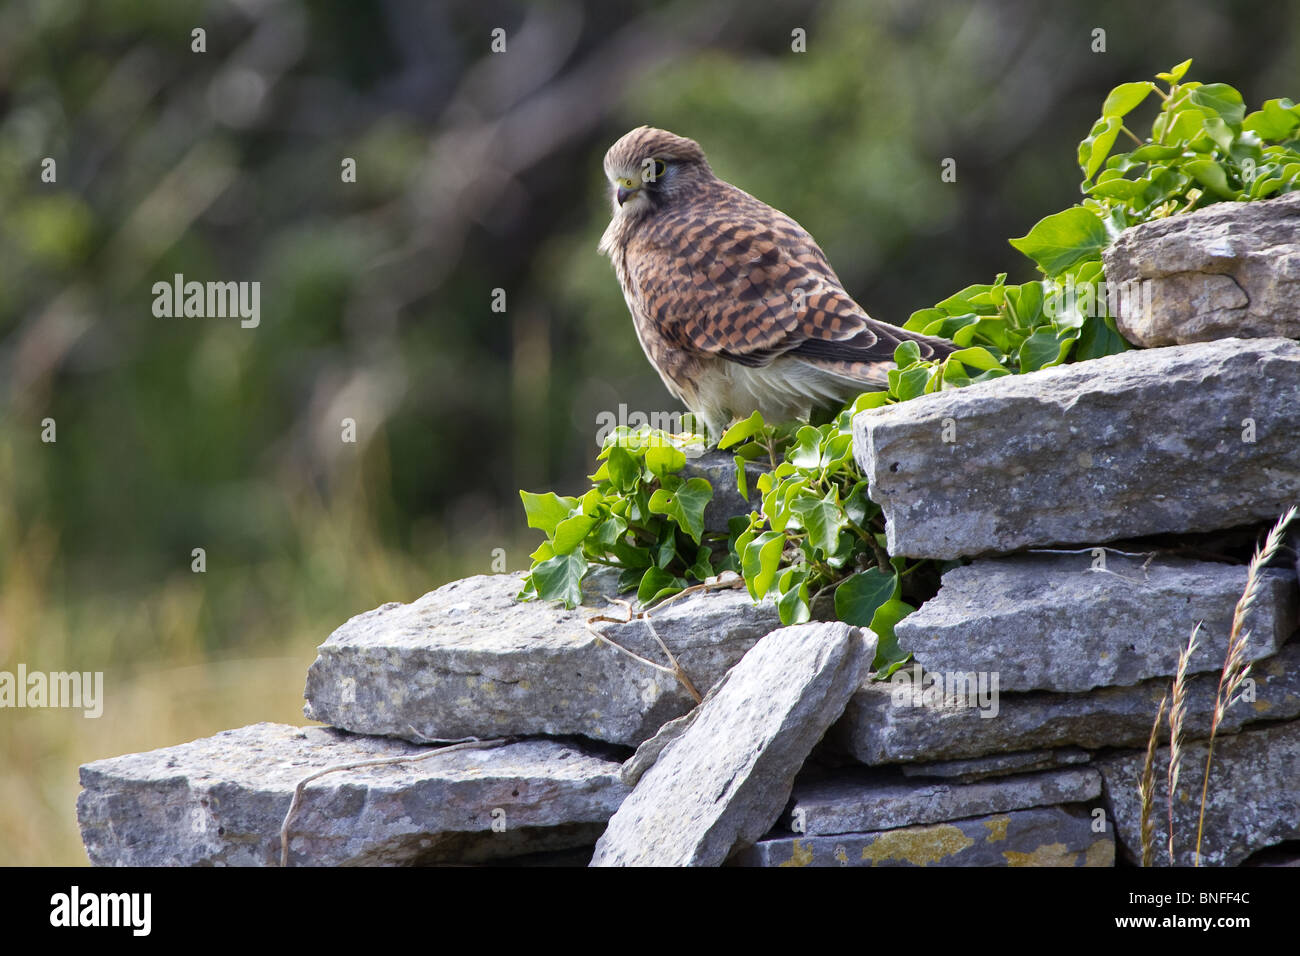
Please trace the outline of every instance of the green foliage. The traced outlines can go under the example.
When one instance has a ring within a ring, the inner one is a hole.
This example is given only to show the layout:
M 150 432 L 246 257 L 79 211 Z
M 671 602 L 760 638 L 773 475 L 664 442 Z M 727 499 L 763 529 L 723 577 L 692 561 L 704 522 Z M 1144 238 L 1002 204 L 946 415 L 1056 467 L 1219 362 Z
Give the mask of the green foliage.
M 581 578 L 593 562 L 623 568 L 621 583 L 648 605 L 727 568 L 739 571 L 753 600 L 774 599 L 784 625 L 808 622 L 817 593 L 832 589 L 837 619 L 874 630 L 879 639 L 875 669 L 886 677 L 908 658 L 895 639 L 894 626 L 915 608 L 902 599 L 907 577 L 930 563 L 889 556 L 880 508 L 867 497 L 867 482 L 852 455 L 851 422 L 856 413 L 939 391 L 1124 351 L 1129 347 L 1117 332 L 1103 278 L 1101 252 L 1121 229 L 1223 200 L 1256 200 L 1300 187 L 1300 108 L 1284 98 L 1247 115 L 1240 94 L 1228 85 L 1183 82 L 1189 61 L 1157 76 L 1168 91 L 1151 82 L 1125 83 L 1112 90 L 1078 154 L 1086 197 L 1081 204 L 1045 218 L 1012 245 L 1039 265 L 1043 279 L 1007 286 L 1005 272 L 988 285 L 972 285 L 909 318 L 904 328 L 953 341 L 959 350 L 941 360 L 923 360 L 915 342 L 898 346 L 885 390 L 862 394 L 826 424 L 766 423 L 758 412 L 730 427 L 718 444 L 735 455 L 738 491 L 757 508 L 731 520 L 731 536 L 716 557 L 702 530 L 703 511 L 713 492 L 704 478 L 683 479 L 676 474 L 686 463 L 681 447 L 701 438 L 622 429 L 607 441 L 593 488 L 581 499 L 522 493 L 530 525 L 547 534 L 522 594 L 579 603 Z M 1154 93 L 1164 102 L 1145 141 L 1136 138 L 1124 120 Z M 745 465 L 757 460 L 771 465 L 750 490 Z M 1129 153 L 1112 152 L 1121 133 L 1137 144 Z
M 1113 90 L 1089 136 L 1080 144 L 1078 158 L 1085 177 L 1080 189 L 1089 197 L 1082 204 L 1113 232 L 1138 223 L 1228 200 L 1256 200 L 1300 188 L 1300 156 L 1297 129 L 1300 125 L 1300 108 L 1287 98 L 1268 100 L 1260 110 L 1247 115 L 1241 94 L 1229 84 L 1183 81 L 1190 59 L 1156 78 L 1168 84 L 1167 91 L 1155 82 L 1127 83 Z M 1125 125 L 1125 117 L 1154 93 L 1162 102 L 1145 139 L 1141 139 Z M 1121 132 L 1137 146 L 1129 152 L 1113 153 L 1113 148 Z M 1049 275 L 1055 275 L 1049 264 L 1025 249 Z
M 1086 197 L 1081 204 L 1042 219 L 1025 235 L 1010 243 L 1036 263 L 1045 278 L 1018 286 L 1006 286 L 1004 273 L 990 285 L 974 285 L 910 317 L 904 328 L 951 339 L 960 346 L 981 348 L 1003 368 L 1024 372 L 1123 351 L 1128 347 L 1118 333 L 1110 307 L 1114 293 L 1103 285 L 1101 251 L 1126 227 L 1228 200 L 1257 200 L 1300 188 L 1300 108 L 1288 99 L 1269 99 L 1260 110 L 1247 115 L 1240 93 L 1226 84 L 1183 81 L 1190 59 L 1155 78 L 1169 85 L 1167 91 L 1151 81 L 1120 84 L 1105 98 L 1101 116 L 1077 149 Z M 968 384 L 987 376 L 987 372 L 969 379 L 948 363 L 917 363 L 904 371 L 897 398 Z M 1153 95 L 1163 102 L 1144 141 L 1131 131 L 1124 120 Z M 1130 152 L 1113 152 L 1121 133 L 1135 144 Z
M 716 574 L 725 564 L 714 567 L 714 542 L 703 531 L 703 513 L 714 492 L 703 478 L 684 479 L 678 474 L 686 464 L 686 451 L 703 447 L 703 438 L 692 434 L 674 435 L 644 427 L 633 431 L 622 425 L 610 434 L 598 458 L 601 464 L 591 479 L 594 485 L 582 498 L 520 492 L 529 527 L 542 531 L 547 539 L 531 556 L 534 563 L 519 597 L 558 600 L 571 608 L 581 603 L 581 582 L 594 564 L 621 568 L 620 590 L 636 589 L 638 601 L 649 604 L 681 591 L 693 580 L 699 583 Z

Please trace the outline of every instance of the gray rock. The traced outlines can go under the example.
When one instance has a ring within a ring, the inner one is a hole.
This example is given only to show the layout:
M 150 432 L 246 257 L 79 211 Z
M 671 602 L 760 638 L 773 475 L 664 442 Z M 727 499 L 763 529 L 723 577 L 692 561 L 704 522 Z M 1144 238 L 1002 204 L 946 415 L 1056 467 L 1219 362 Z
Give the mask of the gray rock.
M 796 782 L 791 811 L 782 819 L 787 828 L 808 836 L 859 833 L 920 825 L 1036 807 L 1089 801 L 1101 794 L 1101 777 L 1092 768 L 1071 768 L 1005 777 L 973 783 L 921 782 L 885 771 L 867 771 L 838 774 L 818 781 Z
M 1085 545 L 1164 532 L 1208 531 L 1274 519 L 1300 497 L 1300 342 L 1274 339 L 1238 339 L 1126 353 L 936 393 L 859 414 L 854 421 L 854 452 L 868 479 L 870 497 L 884 508 L 890 554 L 945 559 L 1065 544 Z
M 1206 808 L 1201 865 L 1233 867 L 1255 852 L 1288 841 L 1300 839 L 1300 722 L 1290 721 L 1215 739 Z M 1097 765 L 1103 776 L 1106 797 L 1124 855 L 1133 863 L 1141 860 L 1139 780 L 1145 758 L 1145 750 L 1099 758 Z M 1175 865 L 1193 866 L 1207 748 L 1203 741 L 1185 744 L 1174 808 Z M 1157 851 L 1154 863 L 1168 866 L 1167 785 L 1168 749 L 1157 751 L 1153 819 Z
M 905 777 L 953 779 L 964 784 L 1014 773 L 1021 773 L 1087 763 L 1092 758 L 1088 751 L 1075 747 L 1065 747 L 1056 749 L 1030 751 L 958 760 L 942 761 L 919 764 L 903 764 L 900 768 Z
M 989 866 L 1106 867 L 1114 865 L 1115 844 L 1111 826 L 1095 833 L 1094 818 L 1084 806 L 1024 809 L 1023 810 L 938 824 L 868 833 L 766 839 L 737 855 L 734 864 L 752 866 Z
M 553 602 L 516 602 L 521 574 L 481 575 L 445 585 L 409 605 L 389 604 L 349 620 L 322 645 L 306 679 L 307 717 L 359 733 L 389 735 L 416 741 L 525 734 L 580 735 L 633 747 L 652 735 L 663 723 L 689 711 L 696 702 L 674 678 L 628 657 L 587 631 L 584 621 L 598 612 L 621 618 L 625 611 L 602 600 L 612 593 L 609 576 L 599 579 L 589 592 L 587 605 L 568 612 Z M 653 614 L 656 629 L 702 694 L 764 635 L 780 624 L 777 610 L 770 601 L 755 606 L 743 588 L 695 593 Z M 643 622 L 601 625 L 603 634 L 652 661 L 667 663 Z
M 735 456 L 729 451 L 712 450 L 694 459 L 689 459 L 680 474 L 683 478 L 702 477 L 709 481 L 714 493 L 705 510 L 704 519 L 705 531 L 728 532 L 728 521 L 731 517 L 748 515 L 752 511 L 760 510 L 761 499 L 756 490 L 757 479 L 764 471 L 764 464 L 770 471 L 770 462 L 750 463 L 746 468 L 748 500 L 740 495 L 736 480 Z
M 784 807 L 799 767 L 867 674 L 876 650 L 875 635 L 843 624 L 818 623 L 778 629 L 759 642 L 706 697 L 686 731 L 670 741 L 611 820 L 599 842 L 591 865 L 719 866 L 736 847 L 751 843 L 773 826 Z
M 1145 347 L 1201 342 L 1232 336 L 1247 338 L 1278 336 L 1300 339 L 1300 193 L 1260 202 L 1220 203 L 1199 211 L 1141 224 L 1124 231 L 1103 254 L 1107 286 L 1130 292 L 1113 297 L 1119 306 L 1116 320 L 1119 331 L 1130 341 Z
M 1176 672 L 1178 657 L 1197 622 L 1202 622 L 1197 649 L 1190 662 L 1190 673 L 1221 669 L 1236 605 L 1246 585 L 1247 567 L 1158 557 L 1145 566 L 1137 559 L 1108 554 L 1105 570 L 1093 571 L 1089 555 L 1025 555 L 1008 558 L 983 559 L 945 573 L 938 594 L 895 627 L 899 643 L 929 672 L 943 674 L 963 672 L 997 674 L 1000 692 L 1039 690 L 1074 692 L 1101 686 L 1125 685 Z M 1294 574 L 1280 570 L 1266 570 L 1259 598 L 1245 618 L 1251 637 L 1248 660 L 1272 656 L 1296 629 L 1298 593 Z
M 910 689 L 905 688 L 896 701 L 890 683 L 869 682 L 854 694 L 830 736 L 856 759 L 868 765 L 924 761 L 963 760 L 987 755 L 1074 745 L 1093 750 L 1109 746 L 1146 747 L 1160 699 L 1169 690 L 1170 680 L 1159 677 L 1134 686 L 1101 688 L 1088 693 L 1064 694 L 1041 692 L 1002 695 L 996 718 L 983 718 L 980 710 L 950 701 L 938 706 L 912 706 Z M 1257 699 L 1229 709 L 1220 733 L 1236 733 L 1246 722 L 1282 720 L 1300 715 L 1300 643 L 1292 641 L 1273 657 L 1252 665 Z M 1190 737 L 1208 735 L 1218 677 L 1213 672 L 1189 680 L 1186 725 Z
M 359 768 L 326 775 L 308 785 L 290 830 L 290 865 L 397 865 L 481 861 L 590 845 L 628 791 L 618 779 L 618 763 L 571 743 L 551 740 L 526 740 L 490 749 L 462 750 L 410 763 Z M 157 866 L 192 865 L 276 866 L 280 857 L 280 829 L 298 782 L 313 772 L 333 765 L 429 751 L 402 741 L 350 735 L 330 728 L 304 728 L 262 723 L 169 748 L 92 762 L 82 767 L 78 817 L 90 861 L 97 865 Z
M 622 765 L 620 773 L 622 782 L 630 788 L 634 788 L 646 771 L 657 761 L 668 744 L 682 735 L 693 723 L 701 711 L 697 707 L 688 713 L 664 724 L 655 735 L 640 744 L 633 755 Z

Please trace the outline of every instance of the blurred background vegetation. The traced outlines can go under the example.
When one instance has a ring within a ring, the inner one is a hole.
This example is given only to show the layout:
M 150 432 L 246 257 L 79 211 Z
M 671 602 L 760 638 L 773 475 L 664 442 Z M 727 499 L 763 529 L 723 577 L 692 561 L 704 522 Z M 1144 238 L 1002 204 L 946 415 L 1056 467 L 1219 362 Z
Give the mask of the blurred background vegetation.
M 594 251 L 609 213 L 599 161 L 611 141 L 643 122 L 699 139 L 718 174 L 794 216 L 817 237 L 849 289 L 873 315 L 896 322 L 969 283 L 1034 275 L 1005 241 L 1079 199 L 1075 151 L 1110 88 L 1195 57 L 1191 78 L 1234 83 L 1252 107 L 1269 97 L 1300 94 L 1300 27 L 1294 6 L 1259 0 L 1077 3 L 806 0 L 772 5 L 733 0 L 646 3 L 243 0 L 0 0 L 0 669 L 105 671 L 106 709 L 98 721 L 63 710 L 0 710 L 0 864 L 85 863 L 73 815 L 80 762 L 179 742 L 262 719 L 301 722 L 301 686 L 316 645 L 346 618 L 389 600 L 409 601 L 454 577 L 490 571 L 495 548 L 518 570 L 537 541 L 524 529 L 518 489 L 580 491 L 594 453 L 599 411 L 677 409 L 641 353 L 610 265 Z M 178 272 L 188 280 L 261 282 L 261 326 L 243 330 L 235 319 L 153 317 L 151 285 Z M 356 419 L 358 442 L 341 442 L 341 419 Z M 57 183 L 40 182 L 43 158 L 57 160 Z M 343 158 L 357 160 L 357 182 L 340 181 Z M 943 158 L 957 160 L 957 182 L 940 181 Z M 191 572 L 193 548 L 206 549 L 207 573 Z M 206 29 L 206 53 L 191 52 L 193 28 Z M 57 443 L 40 441 L 44 418 L 56 420 Z M 491 31 L 506 30 L 506 52 L 490 52 Z M 805 29 L 807 53 L 791 51 L 792 29 Z M 507 290 L 507 312 L 490 310 L 495 288 Z M 1106 29 L 1106 53 L 1092 52 L 1094 28 Z

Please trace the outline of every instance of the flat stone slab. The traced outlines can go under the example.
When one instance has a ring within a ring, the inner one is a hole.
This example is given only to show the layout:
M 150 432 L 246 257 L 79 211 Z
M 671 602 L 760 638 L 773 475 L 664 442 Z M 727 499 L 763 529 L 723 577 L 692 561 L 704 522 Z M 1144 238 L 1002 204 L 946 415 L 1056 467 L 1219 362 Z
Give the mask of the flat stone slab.
M 945 823 L 868 833 L 768 838 L 740 853 L 733 862 L 748 866 L 981 866 L 1105 867 L 1114 865 L 1115 843 L 1111 826 L 1095 833 L 1093 816 L 1083 806 L 1028 809 Z
M 879 771 L 840 774 L 821 780 L 795 783 L 791 811 L 781 819 L 788 829 L 805 835 L 816 836 L 894 829 L 1029 808 L 1090 801 L 1101 794 L 1101 778 L 1095 769 L 1083 767 L 1018 775 L 971 783 L 925 782 L 903 778 L 899 774 Z
M 1209 531 L 1274 520 L 1300 497 L 1300 401 L 1300 342 L 1280 338 L 1235 339 L 1126 353 L 989 381 L 863 412 L 854 418 L 854 454 L 869 480 L 869 496 L 883 508 L 890 554 L 945 559 L 1058 545 L 1085 545 L 1153 534 Z
M 584 624 L 595 613 L 624 617 L 624 609 L 604 602 L 613 592 L 610 575 L 602 576 L 588 588 L 586 604 L 570 611 L 552 602 L 514 600 L 523 583 L 521 574 L 480 575 L 448 584 L 409 604 L 391 603 L 348 620 L 321 645 L 307 676 L 305 716 L 356 733 L 387 735 L 415 741 L 528 734 L 579 735 L 632 747 L 654 734 L 663 723 L 689 711 L 696 702 L 674 678 L 628 657 L 591 633 Z M 781 623 L 773 602 L 754 605 L 743 588 L 698 592 L 653 613 L 654 627 L 703 694 L 758 640 Z M 643 622 L 599 625 L 612 640 L 652 661 L 668 663 Z
M 1131 342 L 1146 347 L 1202 342 L 1231 336 L 1300 338 L 1300 192 L 1261 202 L 1219 203 L 1193 213 L 1152 221 L 1125 230 L 1103 253 L 1107 286 L 1130 291 L 1113 297 L 1118 305 L 1116 320 L 1119 331 Z
M 1216 739 L 1210 774 L 1200 865 L 1205 866 L 1235 866 L 1257 851 L 1300 838 L 1300 722 L 1288 721 Z M 1106 797 L 1124 855 L 1131 862 L 1141 862 L 1140 805 L 1137 789 L 1146 750 L 1100 758 L 1096 763 L 1103 776 Z M 1193 866 L 1207 747 L 1203 741 L 1184 744 L 1178 789 L 1174 803 L 1175 865 Z M 1153 863 L 1168 866 L 1167 747 L 1157 751 L 1153 821 L 1157 851 Z
M 1040 750 L 948 761 L 940 761 L 921 764 L 903 764 L 899 768 L 906 777 L 953 779 L 963 784 L 1013 773 L 1021 773 L 1087 763 L 1092 757 L 1086 750 L 1075 747 L 1065 747 L 1048 750 Z
M 912 705 L 914 684 L 895 686 L 888 682 L 867 682 L 852 698 L 830 736 L 858 761 L 868 765 L 972 759 L 989 755 L 1074 746 L 1094 750 L 1109 746 L 1145 748 L 1161 697 L 1169 690 L 1170 679 L 1154 678 L 1133 686 L 1101 688 L 1079 695 L 1042 692 L 1001 695 L 996 716 L 988 719 L 968 700 L 946 699 Z M 1274 656 L 1251 665 L 1256 697 L 1229 710 L 1219 733 L 1233 734 L 1249 722 L 1282 720 L 1300 716 L 1300 642 L 1291 641 Z M 1214 672 L 1192 677 L 1188 685 L 1186 732 L 1192 738 L 1208 736 L 1218 677 Z
M 1197 649 L 1190 660 L 1190 673 L 1221 669 L 1236 605 L 1246 585 L 1247 567 L 1156 556 L 1149 564 L 1134 558 L 1108 554 L 1104 570 L 1093 570 L 1089 555 L 1026 555 L 982 560 L 944 573 L 939 593 L 896 626 L 898 641 L 928 672 L 997 674 L 1000 692 L 1047 690 L 1076 693 L 1100 686 L 1127 685 L 1176 672 L 1178 657 L 1196 623 L 1202 622 Z M 1260 595 L 1244 622 L 1251 633 L 1247 659 L 1254 660 L 1272 655 L 1297 629 L 1300 596 L 1295 577 L 1289 570 L 1264 570 Z
M 526 740 L 491 749 L 460 750 L 414 762 L 360 768 L 326 775 L 308 785 L 290 830 L 290 866 L 413 865 L 443 862 L 475 862 L 591 845 L 628 791 L 618 779 L 619 762 L 572 743 L 552 740 Z M 332 729 L 262 723 L 173 747 L 92 762 L 79 769 L 83 790 L 76 805 L 83 839 L 92 864 L 130 866 L 277 866 L 280 858 L 280 830 L 298 781 L 315 771 L 343 763 L 428 752 L 430 748 L 390 739 L 356 736 Z
M 671 738 L 615 814 L 598 843 L 591 866 L 720 866 L 735 848 L 752 843 L 770 829 L 787 803 L 797 771 L 868 672 L 876 651 L 875 635 L 841 623 L 817 623 L 777 629 L 760 641 L 706 697 L 688 727 Z

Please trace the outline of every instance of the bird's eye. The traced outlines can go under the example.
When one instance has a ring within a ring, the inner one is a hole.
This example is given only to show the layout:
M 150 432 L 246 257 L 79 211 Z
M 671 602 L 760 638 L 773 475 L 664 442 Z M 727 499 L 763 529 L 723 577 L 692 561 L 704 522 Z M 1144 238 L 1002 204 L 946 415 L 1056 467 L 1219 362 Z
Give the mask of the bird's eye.
M 666 165 L 664 161 L 647 157 L 643 162 L 642 177 L 643 182 L 655 182 L 666 173 Z

